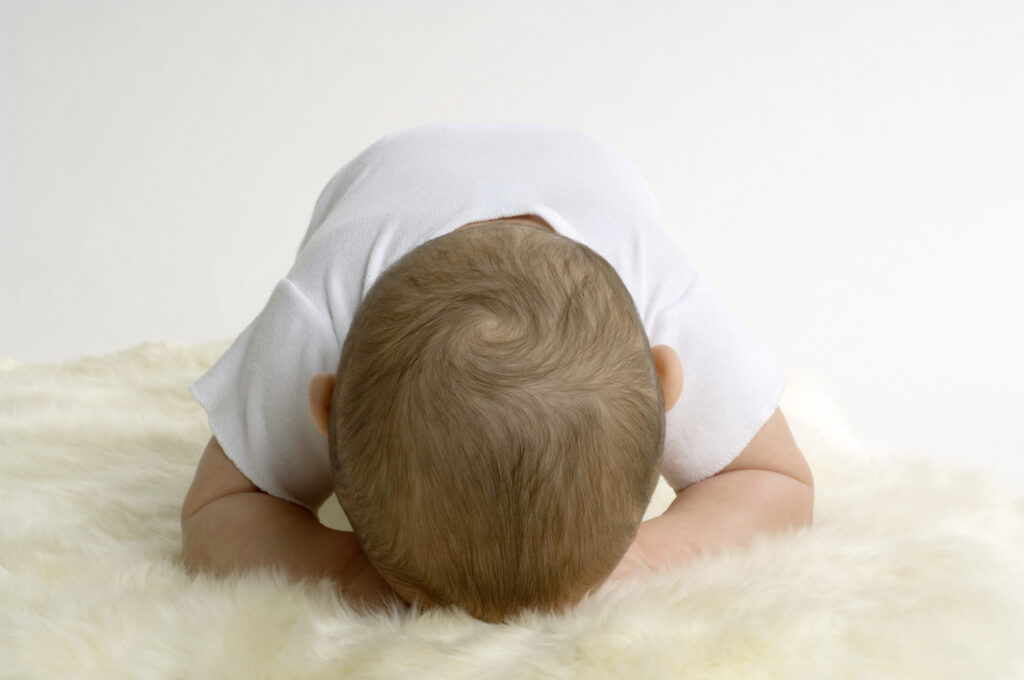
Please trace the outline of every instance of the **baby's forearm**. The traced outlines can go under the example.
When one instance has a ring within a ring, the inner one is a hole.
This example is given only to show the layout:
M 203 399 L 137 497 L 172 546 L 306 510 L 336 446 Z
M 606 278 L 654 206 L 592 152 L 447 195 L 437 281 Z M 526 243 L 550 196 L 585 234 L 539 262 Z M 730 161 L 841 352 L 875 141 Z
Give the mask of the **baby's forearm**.
M 777 532 L 792 527 L 808 526 L 812 523 L 814 491 L 812 486 L 782 474 L 763 470 L 743 469 L 717 475 L 685 488 L 662 515 L 641 523 L 636 540 L 640 545 L 650 567 L 656 569 L 686 564 L 703 554 L 712 553 L 726 547 L 746 545 L 758 535 Z
M 265 565 L 280 566 L 293 580 L 329 578 L 337 583 L 347 599 L 354 604 L 373 605 L 386 603 L 391 589 L 366 558 L 354 533 L 334 530 L 322 525 L 313 513 L 299 506 L 263 493 L 252 492 L 228 495 L 213 501 L 182 522 L 183 558 L 188 569 L 223 575 Z

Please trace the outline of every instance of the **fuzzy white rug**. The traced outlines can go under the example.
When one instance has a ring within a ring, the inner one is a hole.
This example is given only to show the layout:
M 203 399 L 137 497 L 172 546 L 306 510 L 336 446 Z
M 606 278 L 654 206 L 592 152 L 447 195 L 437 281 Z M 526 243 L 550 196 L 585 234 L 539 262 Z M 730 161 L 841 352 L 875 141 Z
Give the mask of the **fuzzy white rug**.
M 791 377 L 782 407 L 816 475 L 817 497 L 814 528 L 760 540 L 749 549 L 723 554 L 633 587 L 606 588 L 565 616 L 526 616 L 508 625 L 488 625 L 454 610 L 359 617 L 337 599 L 328 583 L 290 584 L 270 571 L 224 580 L 187 577 L 179 562 L 179 507 L 209 433 L 204 414 L 185 389 L 228 345 L 220 340 L 192 348 L 152 342 L 116 354 L 51 364 L 24 364 L 0 358 L 0 677 L 5 678 L 664 678 L 1024 678 L 1024 500 L 990 479 L 935 463 L 871 454 L 856 445 L 811 382 Z M 652 504 L 652 514 L 668 504 L 663 485 Z

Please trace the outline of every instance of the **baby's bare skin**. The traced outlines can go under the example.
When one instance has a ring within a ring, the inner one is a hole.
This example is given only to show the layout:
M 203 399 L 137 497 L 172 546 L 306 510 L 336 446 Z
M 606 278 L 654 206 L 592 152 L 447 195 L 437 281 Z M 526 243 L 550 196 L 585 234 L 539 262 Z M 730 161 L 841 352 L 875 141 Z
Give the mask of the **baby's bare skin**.
M 319 523 L 316 513 L 263 492 L 236 467 L 212 436 L 182 507 L 183 562 L 191 569 L 221 574 L 268 564 L 283 567 L 294 579 L 331 577 L 338 583 L 347 600 L 369 606 L 415 602 L 426 608 L 432 603 L 421 594 L 385 579 L 363 553 L 354 533 L 333 530 Z M 676 491 L 676 499 L 664 514 L 641 523 L 636 538 L 610 580 L 622 579 L 684 564 L 705 553 L 747 543 L 756 535 L 813 523 L 814 477 L 778 408 L 732 464 L 710 478 Z M 664 344 L 651 347 L 668 412 L 680 397 L 683 380 L 680 360 L 674 349 Z M 334 374 L 320 373 L 310 381 L 310 411 L 318 429 L 326 435 Z M 519 215 L 465 224 L 458 230 L 493 222 L 511 222 L 555 230 L 536 215 Z
M 470 227 L 495 222 L 514 222 L 544 228 L 553 231 L 555 230 L 544 220 L 534 215 L 525 214 L 508 217 L 503 217 L 494 219 L 469 223 L 455 229 L 460 230 Z

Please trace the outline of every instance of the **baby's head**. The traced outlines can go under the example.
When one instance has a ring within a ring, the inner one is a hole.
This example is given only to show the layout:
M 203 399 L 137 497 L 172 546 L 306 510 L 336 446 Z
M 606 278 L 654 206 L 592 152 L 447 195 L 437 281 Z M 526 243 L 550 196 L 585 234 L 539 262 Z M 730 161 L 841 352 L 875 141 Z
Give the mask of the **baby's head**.
M 400 594 L 429 606 L 454 604 L 485 621 L 500 621 L 522 609 L 560 610 L 603 582 L 631 544 L 657 481 L 665 430 L 665 403 L 647 337 L 630 293 L 609 263 L 588 247 L 546 229 L 495 220 L 430 240 L 404 256 L 380 276 L 355 314 L 343 346 L 332 397 L 328 433 L 335 492 L 369 560 Z

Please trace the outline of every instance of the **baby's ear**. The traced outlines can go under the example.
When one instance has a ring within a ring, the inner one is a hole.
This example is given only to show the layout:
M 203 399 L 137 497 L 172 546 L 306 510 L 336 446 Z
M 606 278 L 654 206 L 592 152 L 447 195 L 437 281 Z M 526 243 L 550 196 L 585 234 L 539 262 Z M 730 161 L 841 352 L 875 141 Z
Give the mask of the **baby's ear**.
M 665 345 L 657 345 L 651 348 L 654 360 L 659 377 L 659 381 L 662 389 L 666 412 L 670 411 L 680 397 L 683 380 L 681 363 L 678 355 L 672 347 Z
M 335 376 L 330 373 L 319 373 L 312 378 L 309 384 L 309 399 L 310 411 L 317 428 L 324 436 L 328 436 L 328 429 L 329 417 L 332 395 L 335 383 Z

